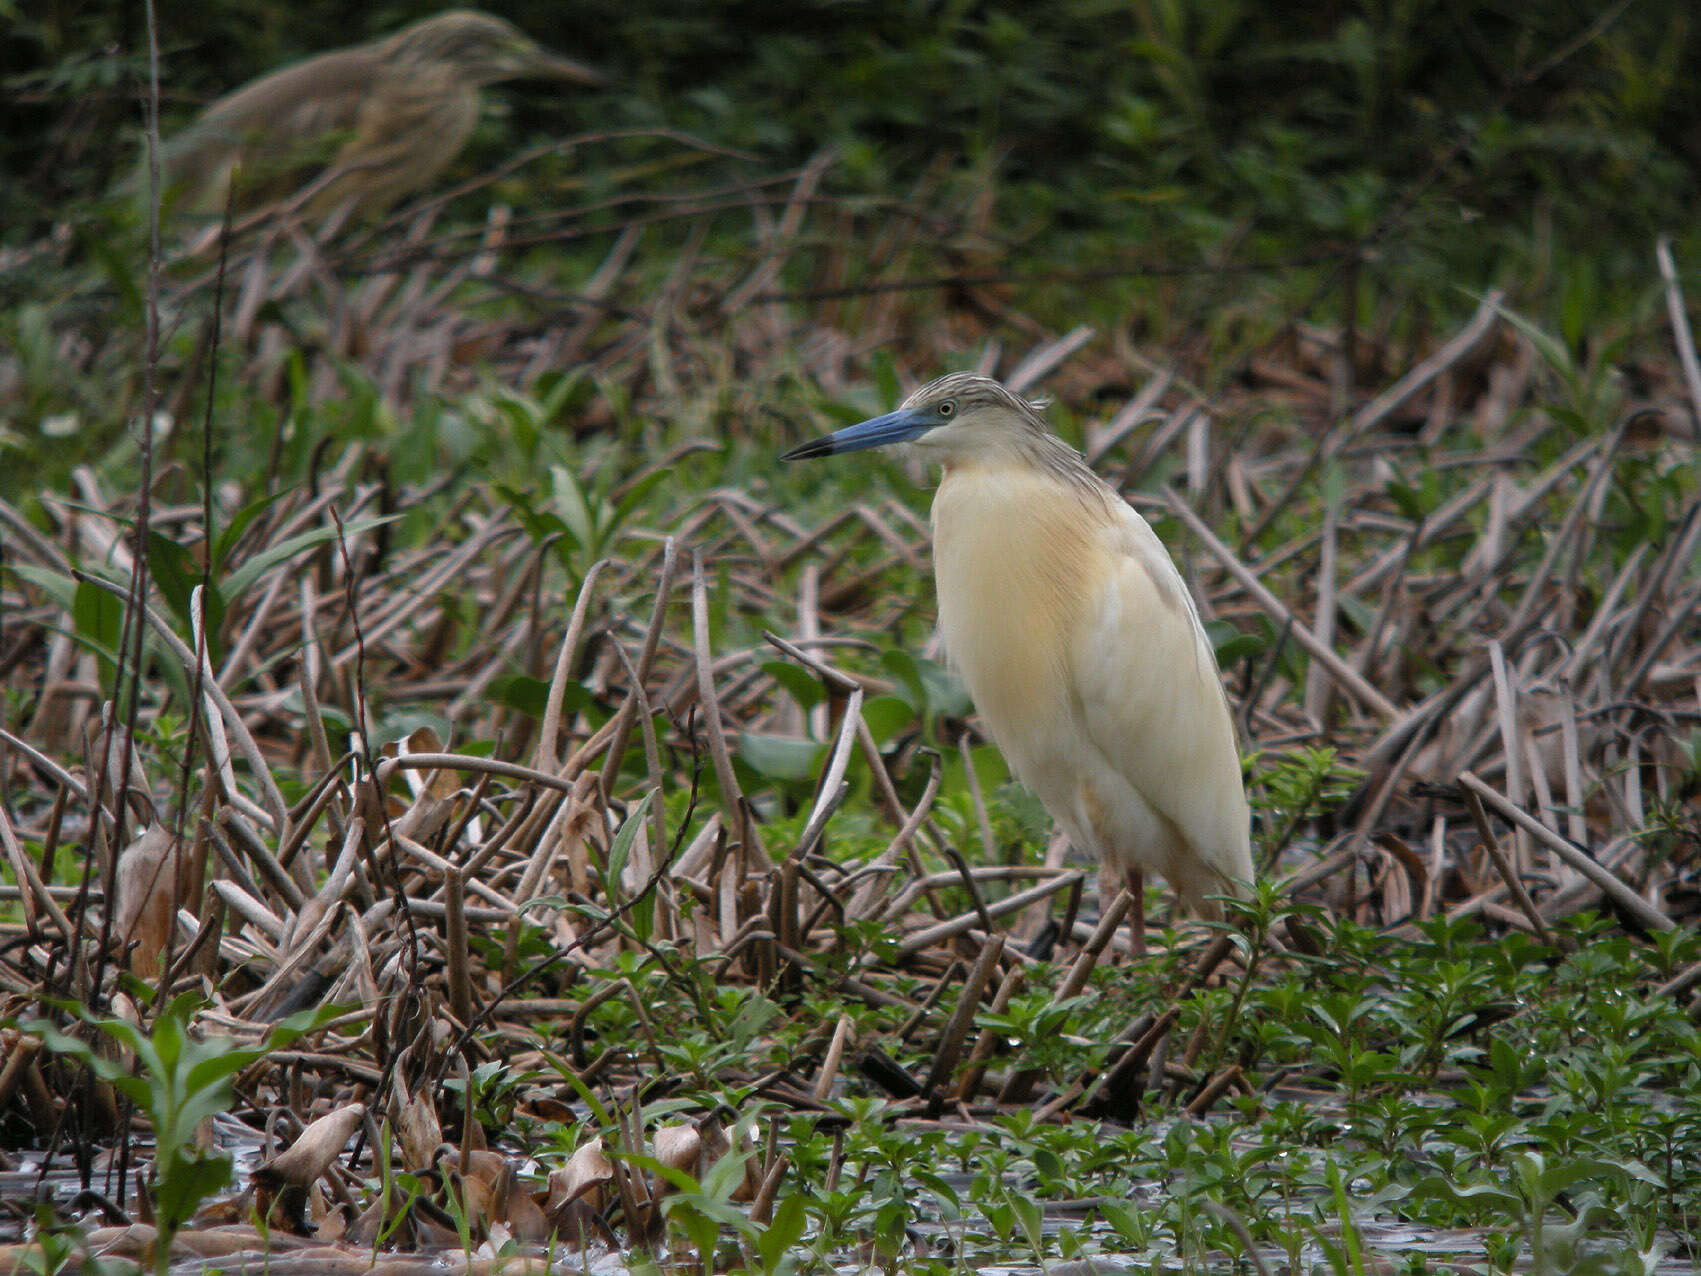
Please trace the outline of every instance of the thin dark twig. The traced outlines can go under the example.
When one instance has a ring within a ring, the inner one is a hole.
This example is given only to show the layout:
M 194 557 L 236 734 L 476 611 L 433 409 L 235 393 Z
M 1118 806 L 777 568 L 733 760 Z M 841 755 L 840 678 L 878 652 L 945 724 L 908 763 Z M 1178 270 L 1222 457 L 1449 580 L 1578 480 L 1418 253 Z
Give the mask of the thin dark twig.
M 210 320 L 211 327 L 205 411 L 202 416 L 201 455 L 202 520 L 203 553 L 200 588 L 203 621 L 194 637 L 196 658 L 191 678 L 186 734 L 178 780 L 171 849 L 168 855 L 174 871 L 173 893 L 174 907 L 192 906 L 200 917 L 199 901 L 184 901 L 184 821 L 187 815 L 196 744 L 204 727 L 202 715 L 204 710 L 203 679 L 211 668 L 211 636 L 204 607 L 212 591 L 214 530 L 212 484 L 213 466 L 212 430 L 216 398 L 218 357 L 222 335 L 222 308 L 225 289 L 229 239 L 227 234 L 220 237 L 218 262 Z M 172 981 L 162 976 L 152 1002 L 157 1011 L 166 996 Z M 224 217 L 227 228 L 231 217 L 235 184 L 228 193 Z M 209 933 L 203 918 L 203 929 L 194 946 L 200 947 Z M 168 932 L 168 949 L 177 929 L 173 927 Z M 178 963 L 168 960 L 162 964 L 169 969 Z
M 387 805 L 380 790 L 379 761 L 372 739 L 366 694 L 366 647 L 359 614 L 358 575 L 351 557 L 341 517 L 334 504 L 328 507 L 337 532 L 336 542 L 345 575 L 344 586 L 345 603 L 355 638 L 354 708 L 366 780 L 372 791 L 376 813 L 383 823 L 384 843 L 391 857 L 391 886 L 396 907 L 406 932 L 407 942 L 404 949 L 409 985 L 418 985 L 421 941 L 403 882 Z M 390 1058 L 382 1061 L 382 1081 L 374 1097 L 373 1106 L 378 1108 L 385 1100 L 399 1053 L 392 1053 Z
M 1289 271 L 1358 256 L 1358 245 L 1349 245 L 1263 261 L 1226 262 L 1149 262 L 1072 271 L 990 272 L 977 274 L 949 273 L 907 279 L 877 280 L 862 284 L 760 293 L 750 300 L 761 303 L 785 303 L 847 299 L 891 293 L 947 288 L 969 288 L 1019 284 L 1094 283 L 1126 278 L 1181 278 L 1204 275 L 1217 276 Z

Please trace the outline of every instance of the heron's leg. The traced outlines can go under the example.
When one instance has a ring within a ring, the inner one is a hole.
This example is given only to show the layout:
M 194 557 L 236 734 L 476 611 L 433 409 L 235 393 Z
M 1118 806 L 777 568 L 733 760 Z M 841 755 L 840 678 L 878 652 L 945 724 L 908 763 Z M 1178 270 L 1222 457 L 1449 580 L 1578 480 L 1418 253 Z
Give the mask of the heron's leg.
M 1146 955 L 1145 919 L 1144 904 L 1144 874 L 1139 868 L 1129 868 L 1126 873 L 1126 885 L 1132 896 L 1132 903 L 1129 919 L 1129 923 L 1132 929 L 1132 951 L 1134 956 L 1141 957 Z

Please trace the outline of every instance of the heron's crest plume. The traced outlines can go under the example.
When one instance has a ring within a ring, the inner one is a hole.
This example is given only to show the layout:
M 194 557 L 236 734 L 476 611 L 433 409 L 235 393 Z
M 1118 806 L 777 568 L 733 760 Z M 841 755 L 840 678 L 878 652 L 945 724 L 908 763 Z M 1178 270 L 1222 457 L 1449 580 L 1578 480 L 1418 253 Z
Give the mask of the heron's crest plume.
M 979 374 L 961 372 L 944 375 L 916 390 L 905 399 L 900 411 L 929 411 L 949 403 L 952 408 L 951 428 L 936 428 L 916 441 L 922 453 L 933 452 L 947 467 L 1002 456 L 1049 471 L 1079 492 L 1103 501 L 1119 499 L 1089 467 L 1079 453 L 1053 432 L 1041 413 L 1047 400 L 1031 401 L 1016 394 L 997 381 Z
M 902 409 L 918 408 L 950 399 L 957 400 L 960 416 L 988 408 L 1003 408 L 1013 413 L 1036 429 L 1043 431 L 1048 429 L 1039 411 L 1046 405 L 1045 401 L 1029 401 L 1017 395 L 993 379 L 976 373 L 958 372 L 941 376 L 912 392 L 901 404 Z
M 530 45 L 531 41 L 516 28 L 501 18 L 471 10 L 451 10 L 416 22 L 390 35 L 386 41 L 397 60 L 413 63 L 440 62 L 460 62 L 469 56 Z
M 552 54 L 502 18 L 478 10 L 448 10 L 412 24 L 389 36 L 383 43 L 397 63 L 425 67 L 437 65 L 452 67 L 469 82 L 487 84 L 528 74 L 555 75 L 595 84 L 603 79 L 597 72 Z

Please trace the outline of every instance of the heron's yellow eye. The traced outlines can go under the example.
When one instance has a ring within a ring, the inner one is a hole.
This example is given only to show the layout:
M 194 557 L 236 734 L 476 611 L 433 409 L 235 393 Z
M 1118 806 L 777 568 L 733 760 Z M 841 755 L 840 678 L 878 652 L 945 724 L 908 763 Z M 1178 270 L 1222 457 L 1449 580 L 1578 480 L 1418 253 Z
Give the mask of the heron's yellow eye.
M 954 415 L 956 408 L 955 400 L 945 400 L 938 405 L 936 410 L 938 415 L 942 418 L 946 418 Z

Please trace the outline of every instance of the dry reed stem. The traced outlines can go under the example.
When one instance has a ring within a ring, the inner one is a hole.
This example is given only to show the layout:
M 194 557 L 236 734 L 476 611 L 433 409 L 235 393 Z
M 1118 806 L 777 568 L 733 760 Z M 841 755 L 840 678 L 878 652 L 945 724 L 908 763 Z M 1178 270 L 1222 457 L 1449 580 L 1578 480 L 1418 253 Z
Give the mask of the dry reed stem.
M 1641 924 L 1651 929 L 1670 930 L 1676 926 L 1672 919 L 1648 903 L 1617 876 L 1606 869 L 1472 774 L 1467 772 L 1459 775 L 1459 783 L 1488 806 L 1518 827 L 1531 833 L 1602 890 Z

